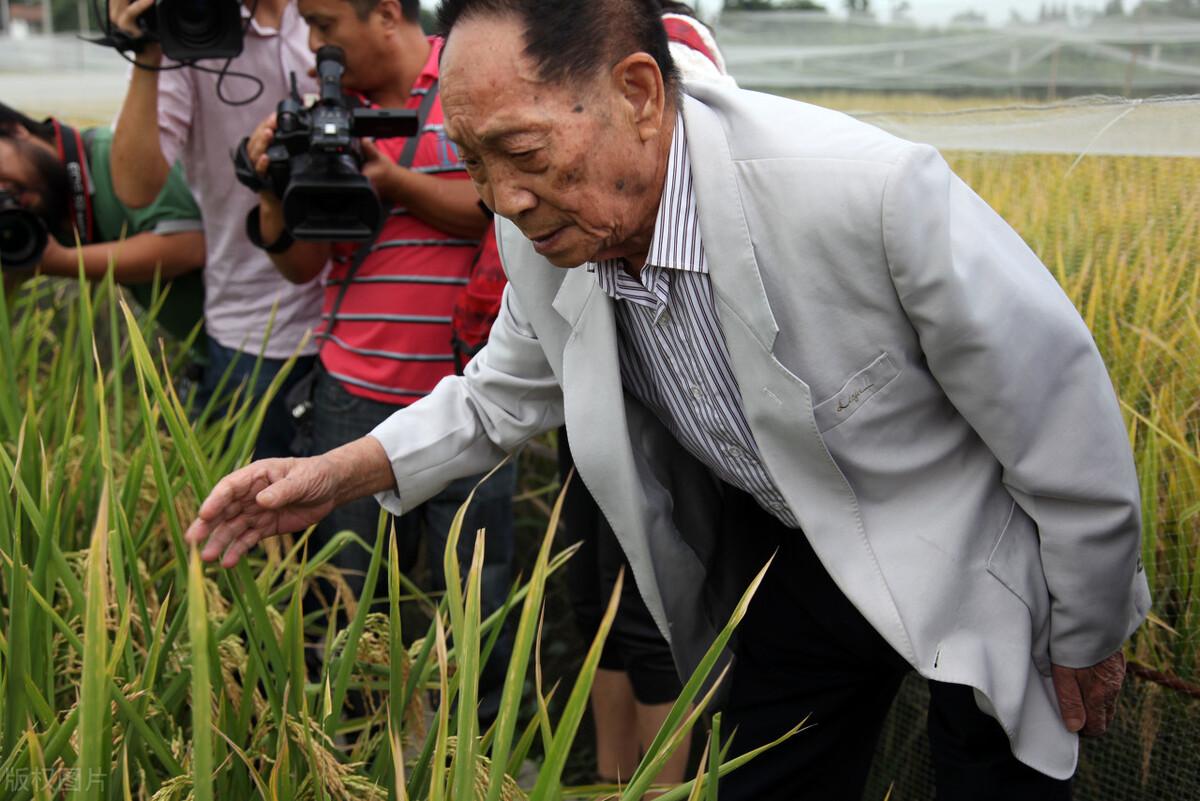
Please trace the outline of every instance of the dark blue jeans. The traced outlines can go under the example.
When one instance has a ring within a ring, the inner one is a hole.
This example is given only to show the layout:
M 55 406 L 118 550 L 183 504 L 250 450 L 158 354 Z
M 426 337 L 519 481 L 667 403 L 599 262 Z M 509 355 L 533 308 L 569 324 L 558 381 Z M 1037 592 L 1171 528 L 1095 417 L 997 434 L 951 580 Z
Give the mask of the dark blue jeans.
M 475 533 L 482 528 L 486 533 L 482 586 L 482 607 L 484 618 L 504 605 L 512 580 L 513 542 L 512 496 L 515 490 L 515 465 L 508 464 L 477 489 L 465 519 L 457 549 L 464 580 L 473 556 Z M 427 560 L 432 580 L 431 591 L 442 592 L 447 587 L 442 563 L 453 518 L 483 476 L 474 476 L 453 481 L 443 492 L 395 520 L 401 572 L 410 572 L 416 563 L 421 539 L 425 538 Z M 364 436 L 401 407 L 353 395 L 319 366 L 313 398 L 313 454 L 319 454 Z M 370 497 L 338 507 L 317 526 L 309 545 L 309 554 L 314 554 L 339 531 L 352 530 L 368 543 L 374 543 L 381 507 Z M 486 719 L 495 716 L 511 649 L 511 629 L 503 631 L 481 676 L 480 716 Z M 368 550 L 353 543 L 342 549 L 334 560 L 356 597 L 360 595 L 371 556 Z M 376 584 L 376 598 L 386 585 Z
M 269 403 L 256 443 L 254 455 L 258 459 L 307 455 L 293 452 L 292 445 L 296 435 L 295 424 L 285 401 L 288 391 L 316 366 L 316 356 L 299 357 L 279 391 Z M 224 347 L 209 337 L 208 350 L 209 363 L 204 367 L 202 379 L 196 393 L 192 408 L 194 416 L 198 416 L 215 393 L 227 370 L 232 370 L 221 394 L 227 397 L 244 382 L 248 382 L 256 364 L 257 355 Z M 249 391 L 255 402 L 263 396 L 271 382 L 285 364 L 287 360 L 264 358 L 254 385 Z M 222 407 L 218 406 L 214 414 L 220 414 Z

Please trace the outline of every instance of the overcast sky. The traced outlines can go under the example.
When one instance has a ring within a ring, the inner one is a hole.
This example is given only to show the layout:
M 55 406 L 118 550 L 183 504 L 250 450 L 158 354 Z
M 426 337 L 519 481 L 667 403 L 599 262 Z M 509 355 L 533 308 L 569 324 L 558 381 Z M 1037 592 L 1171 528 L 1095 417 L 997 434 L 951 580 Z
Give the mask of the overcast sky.
M 1015 9 L 1026 18 L 1036 17 L 1039 9 L 1047 0 L 908 0 L 912 8 L 912 17 L 924 24 L 937 24 L 946 22 L 957 13 L 970 10 L 980 11 L 986 14 L 992 23 L 1001 23 L 1009 19 L 1010 9 Z M 900 0 L 873 0 L 872 5 L 881 19 L 888 19 L 893 8 Z M 1101 0 L 1049 0 L 1061 4 L 1065 2 L 1072 7 L 1077 6 L 1100 9 L 1106 4 Z M 722 0 L 697 0 L 703 14 L 714 13 L 722 7 Z M 832 9 L 840 9 L 845 5 L 839 0 L 819 0 Z M 1129 0 L 1124 0 L 1127 8 L 1134 3 Z

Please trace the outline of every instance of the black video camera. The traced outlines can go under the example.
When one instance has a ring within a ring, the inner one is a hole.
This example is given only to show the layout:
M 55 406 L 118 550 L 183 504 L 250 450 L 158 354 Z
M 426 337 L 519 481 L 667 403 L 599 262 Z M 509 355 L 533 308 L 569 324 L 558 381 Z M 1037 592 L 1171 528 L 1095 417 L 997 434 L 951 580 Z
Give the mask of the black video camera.
M 141 52 L 148 42 L 159 41 L 166 56 L 182 63 L 189 63 L 203 59 L 231 59 L 242 54 L 245 24 L 242 18 L 240 0 L 156 0 L 155 5 L 139 16 L 137 22 L 142 35 L 134 37 L 108 23 L 104 36 L 86 41 L 123 51 Z
M 15 195 L 6 190 L 0 189 L 0 266 L 6 271 L 22 271 L 32 269 L 40 263 L 48 241 L 48 231 L 43 221 L 37 214 L 24 208 Z
M 414 111 L 357 107 L 358 100 L 343 93 L 344 53 L 339 47 L 324 46 L 317 53 L 317 68 L 320 84 L 320 98 L 310 108 L 304 108 L 292 75 L 292 94 L 278 104 L 276 133 L 267 153 L 269 165 L 265 180 L 257 174 L 247 152 L 248 139 L 243 139 L 233 157 L 239 182 L 257 192 L 268 189 L 282 200 L 285 229 L 297 240 L 322 241 L 370 241 L 378 232 L 386 215 L 369 180 L 360 173 L 364 161 L 359 137 L 390 138 L 417 134 L 417 115 Z
M 241 2 L 237 0 L 156 0 L 155 6 L 139 17 L 138 22 L 149 38 L 159 41 L 166 56 L 177 61 L 188 62 L 203 59 L 230 59 L 242 54 L 244 25 L 241 14 Z

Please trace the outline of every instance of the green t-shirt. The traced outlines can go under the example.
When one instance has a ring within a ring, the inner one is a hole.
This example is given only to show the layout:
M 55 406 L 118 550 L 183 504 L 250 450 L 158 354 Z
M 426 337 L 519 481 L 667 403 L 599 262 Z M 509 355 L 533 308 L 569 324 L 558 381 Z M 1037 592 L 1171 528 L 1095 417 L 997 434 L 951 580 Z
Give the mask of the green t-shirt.
M 92 202 L 98 241 L 107 242 L 147 232 L 163 235 L 203 230 L 201 213 L 187 186 L 181 165 L 175 164 L 162 191 L 153 203 L 142 209 L 130 209 L 118 199 L 113 186 L 110 165 L 112 131 L 106 128 L 93 128 L 83 132 L 93 190 Z M 197 270 L 162 283 L 161 291 L 167 292 L 156 321 L 175 338 L 186 339 L 203 316 L 204 298 L 203 270 Z M 153 282 L 124 285 L 143 307 L 150 308 L 153 291 Z M 203 333 L 197 339 L 196 355 L 202 357 L 205 348 Z

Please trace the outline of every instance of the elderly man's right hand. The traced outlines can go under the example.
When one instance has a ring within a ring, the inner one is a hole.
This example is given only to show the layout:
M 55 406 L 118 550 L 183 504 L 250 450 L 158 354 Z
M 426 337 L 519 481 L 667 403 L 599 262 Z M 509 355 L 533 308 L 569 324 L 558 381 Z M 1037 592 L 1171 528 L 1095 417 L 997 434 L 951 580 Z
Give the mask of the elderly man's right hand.
M 223 567 L 233 567 L 239 559 L 265 537 L 300 531 L 320 521 L 335 507 L 355 499 L 395 488 L 395 479 L 389 459 L 381 444 L 374 437 L 366 436 L 316 457 L 300 459 L 268 459 L 255 462 L 227 476 L 217 484 L 204 502 L 184 537 L 189 544 L 202 545 L 201 556 L 206 562 L 220 558 Z
M 268 459 L 255 462 L 229 475 L 219 482 L 202 505 L 195 520 L 184 536 L 188 543 L 202 545 L 201 556 L 205 561 L 215 561 L 219 556 L 224 567 L 233 567 L 239 559 L 265 537 L 304 530 L 322 519 L 334 508 L 337 488 L 334 472 L 326 459 L 316 457 L 304 459 Z

